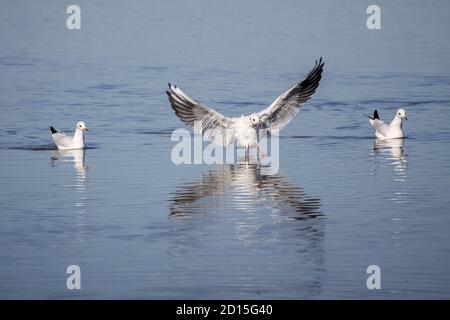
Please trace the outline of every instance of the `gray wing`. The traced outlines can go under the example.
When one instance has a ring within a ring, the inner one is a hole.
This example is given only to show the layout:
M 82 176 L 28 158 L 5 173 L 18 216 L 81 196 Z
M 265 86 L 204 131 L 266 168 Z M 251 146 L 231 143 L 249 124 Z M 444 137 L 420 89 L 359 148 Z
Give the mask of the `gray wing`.
M 169 90 L 166 92 L 169 98 L 172 108 L 180 119 L 188 125 L 194 128 L 198 133 L 200 129 L 204 135 L 218 144 L 224 144 L 228 145 L 234 138 L 233 121 L 214 110 L 206 107 L 196 102 L 175 85 L 169 84 Z
M 389 129 L 389 125 L 385 123 L 381 120 L 377 119 L 375 119 L 372 121 L 372 125 L 376 133 L 377 132 L 381 134 L 381 135 L 386 136 L 387 133 Z
M 55 132 L 57 133 L 53 133 L 52 136 L 54 143 L 58 146 L 60 146 L 68 148 L 71 146 L 73 138 L 69 136 L 62 132 Z
M 299 109 L 305 102 L 309 100 L 316 90 L 321 79 L 324 64 L 321 57 L 315 64 L 313 68 L 306 76 L 303 80 L 279 96 L 269 107 L 258 113 L 264 129 L 270 130 L 273 129 L 281 129 L 291 121 L 297 113 Z

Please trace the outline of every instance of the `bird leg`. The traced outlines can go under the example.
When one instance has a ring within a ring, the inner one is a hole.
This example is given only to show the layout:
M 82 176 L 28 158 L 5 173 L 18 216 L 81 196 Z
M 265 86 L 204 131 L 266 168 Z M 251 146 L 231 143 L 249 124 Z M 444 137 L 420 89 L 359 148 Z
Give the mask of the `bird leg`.
M 259 144 L 258 142 L 257 147 L 259 158 L 258 160 L 264 160 L 266 156 Z
M 262 149 L 259 142 L 260 142 L 260 138 L 259 131 L 257 131 L 257 142 L 256 144 L 257 148 L 257 152 L 258 162 L 260 162 L 260 160 L 264 160 L 264 159 L 266 156 L 262 150 Z
M 249 162 L 250 148 L 248 144 L 245 148 L 245 160 L 247 164 Z

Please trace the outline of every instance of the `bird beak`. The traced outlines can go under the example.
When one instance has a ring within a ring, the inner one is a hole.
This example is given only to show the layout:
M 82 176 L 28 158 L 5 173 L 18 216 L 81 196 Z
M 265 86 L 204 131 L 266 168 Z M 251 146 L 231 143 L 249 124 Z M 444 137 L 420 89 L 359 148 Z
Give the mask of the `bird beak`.
M 88 132 L 89 130 L 86 126 L 83 130 L 84 132 Z

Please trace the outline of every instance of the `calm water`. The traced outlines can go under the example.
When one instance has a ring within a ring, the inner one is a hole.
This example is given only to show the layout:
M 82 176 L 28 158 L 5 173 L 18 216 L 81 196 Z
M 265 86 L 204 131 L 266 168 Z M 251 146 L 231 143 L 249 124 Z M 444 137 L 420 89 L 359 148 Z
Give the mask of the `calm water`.
M 367 2 L 241 1 L 235 4 L 205 1 L 184 2 L 172 1 L 134 1 L 130 3 L 103 1 L 78 1 L 82 11 L 82 31 L 70 31 L 65 28 L 66 6 L 71 3 L 16 1 L 1 5 L 0 17 L 0 298 L 92 298 L 248 298 L 255 299 L 278 298 L 300 299 L 335 298 L 450 298 L 450 161 L 450 79 L 448 2 L 424 3 L 417 1 L 378 2 L 382 9 L 382 30 L 369 31 L 365 26 Z M 277 175 L 267 175 L 262 168 L 252 165 L 173 165 L 170 159 L 172 129 L 184 127 L 170 108 L 164 92 L 168 80 L 179 85 L 193 97 L 229 116 L 260 110 L 302 77 L 320 55 L 326 60 L 324 77 L 317 93 L 281 134 L 280 169 Z M 399 105 L 407 109 L 406 140 L 377 144 L 367 121 L 361 114 L 378 109 L 382 118 L 390 119 Z M 85 151 L 60 152 L 53 150 L 48 124 L 71 133 L 77 120 L 84 120 L 91 130 L 86 139 L 90 147 Z M 74 263 L 82 269 L 81 291 L 67 291 L 65 269 Z M 368 290 L 366 268 L 373 263 L 382 267 L 382 290 Z

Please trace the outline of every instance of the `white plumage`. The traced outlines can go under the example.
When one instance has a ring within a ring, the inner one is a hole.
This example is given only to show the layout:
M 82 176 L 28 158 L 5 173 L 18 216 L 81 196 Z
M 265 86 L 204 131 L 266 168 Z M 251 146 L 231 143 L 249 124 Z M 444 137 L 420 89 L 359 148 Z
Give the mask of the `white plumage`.
M 267 130 L 270 134 L 270 130 L 281 129 L 290 122 L 304 103 L 309 100 L 316 90 L 321 79 L 324 64 L 321 57 L 315 64 L 312 70 L 308 73 L 304 79 L 279 96 L 270 106 L 260 112 L 245 116 L 229 118 L 224 116 L 216 111 L 206 107 L 195 101 L 186 94 L 178 87 L 169 83 L 169 89 L 167 92 L 171 105 L 176 114 L 182 121 L 191 126 L 198 132 L 201 131 L 202 134 L 216 143 L 223 145 L 228 145 L 236 141 L 238 146 L 247 148 L 247 149 L 258 146 L 258 130 Z
M 388 124 L 381 120 L 379 118 L 377 110 L 374 111 L 373 117 L 369 117 L 369 121 L 374 129 L 375 137 L 382 140 L 389 139 L 404 138 L 404 133 L 402 129 L 402 125 L 403 119 L 407 120 L 406 111 L 400 107 L 397 111 L 395 116 L 393 120 Z
M 76 128 L 74 136 L 69 136 L 64 133 L 57 130 L 53 127 L 50 128 L 52 134 L 52 138 L 54 142 L 59 150 L 83 149 L 85 148 L 84 132 L 90 131 L 89 130 L 84 123 L 85 122 L 81 121 L 76 124 Z

